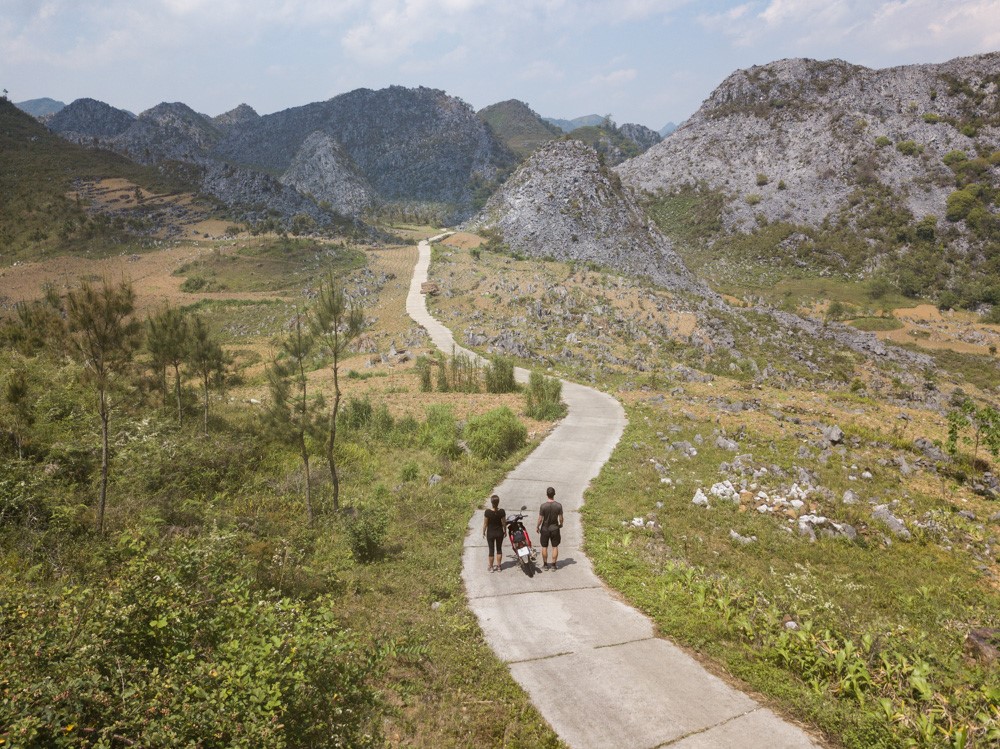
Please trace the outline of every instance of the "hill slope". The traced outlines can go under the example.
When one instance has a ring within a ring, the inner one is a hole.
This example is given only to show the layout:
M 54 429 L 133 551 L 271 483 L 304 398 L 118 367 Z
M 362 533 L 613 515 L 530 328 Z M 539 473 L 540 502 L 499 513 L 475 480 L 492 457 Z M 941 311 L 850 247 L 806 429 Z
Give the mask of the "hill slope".
M 827 254 L 821 265 L 837 270 L 871 272 L 884 258 L 909 257 L 902 265 L 914 265 L 913 256 L 943 243 L 958 261 L 980 267 L 983 259 L 997 255 L 994 193 L 1000 185 L 1000 52 L 935 64 L 873 70 L 839 61 L 785 60 L 733 73 L 711 94 L 699 111 L 665 141 L 618 167 L 624 182 L 640 190 L 668 195 L 697 185 L 720 202 L 724 232 L 751 233 L 778 222 L 814 230 L 839 230 L 838 242 L 846 247 Z M 802 231 L 801 250 L 783 253 L 808 263 L 824 243 L 822 238 Z M 936 267 L 943 275 L 923 278 L 921 283 L 947 287 L 958 282 Z
M 518 157 L 525 158 L 546 143 L 563 134 L 560 128 L 545 121 L 526 104 L 518 100 L 511 99 L 488 106 L 480 110 L 477 115 L 487 123 L 500 140 L 504 142 Z
M 477 227 L 498 232 L 512 250 L 534 256 L 598 263 L 628 274 L 646 276 L 667 287 L 702 292 L 703 288 L 691 275 L 662 234 L 647 221 L 644 213 L 613 172 L 601 163 L 596 152 L 581 142 L 572 139 L 550 143 L 535 153 L 490 199 L 476 222 Z
M 195 190 L 194 175 L 176 165 L 155 170 L 139 166 L 123 157 L 109 152 L 84 148 L 66 141 L 50 132 L 35 119 L 5 100 L 0 100 L 0 208 L 0 262 L 5 264 L 21 258 L 32 258 L 50 252 L 83 251 L 107 252 L 152 228 L 152 224 L 137 213 L 130 222 L 112 218 L 68 197 L 82 182 L 121 177 L 149 192 L 168 193 Z

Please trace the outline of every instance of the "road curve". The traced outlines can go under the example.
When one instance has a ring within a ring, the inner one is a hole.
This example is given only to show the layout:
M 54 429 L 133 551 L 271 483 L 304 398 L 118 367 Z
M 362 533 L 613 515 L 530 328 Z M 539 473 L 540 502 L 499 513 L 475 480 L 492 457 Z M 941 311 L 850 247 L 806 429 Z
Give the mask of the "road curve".
M 526 576 L 509 553 L 501 573 L 489 574 L 481 513 L 471 517 L 464 547 L 463 578 L 470 604 L 491 646 L 564 742 L 575 749 L 622 748 L 714 749 L 722 746 L 749 749 L 802 749 L 819 746 L 802 731 L 711 674 L 680 648 L 654 636 L 652 621 L 622 602 L 600 582 L 582 551 L 583 536 L 579 512 L 584 491 L 609 458 L 627 423 L 623 408 L 611 395 L 563 380 L 563 398 L 570 410 L 547 438 L 494 489 L 508 513 L 527 504 L 531 531 L 547 486 L 554 486 L 565 511 L 559 570 Z M 422 241 L 407 300 L 407 313 L 427 330 L 433 343 L 445 352 L 470 352 L 456 345 L 451 332 L 428 313 L 420 287 L 427 277 L 431 257 L 429 241 Z M 528 371 L 517 369 L 516 378 L 525 382 Z

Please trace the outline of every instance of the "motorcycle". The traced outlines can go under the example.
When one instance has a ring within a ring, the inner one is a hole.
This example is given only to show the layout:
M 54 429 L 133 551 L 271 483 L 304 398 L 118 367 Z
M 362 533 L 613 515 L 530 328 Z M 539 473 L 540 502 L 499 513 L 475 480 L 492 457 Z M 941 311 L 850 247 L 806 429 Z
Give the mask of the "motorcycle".
M 530 578 L 536 570 L 535 564 L 536 554 L 527 530 L 523 523 L 525 517 L 524 512 L 528 507 L 522 505 L 521 512 L 507 519 L 507 529 L 511 547 L 521 567 Z

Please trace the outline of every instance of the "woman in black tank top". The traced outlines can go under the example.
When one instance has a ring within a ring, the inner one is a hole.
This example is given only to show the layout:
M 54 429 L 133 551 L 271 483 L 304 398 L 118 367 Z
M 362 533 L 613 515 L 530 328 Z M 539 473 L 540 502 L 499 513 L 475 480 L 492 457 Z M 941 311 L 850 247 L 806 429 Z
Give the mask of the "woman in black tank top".
M 483 536 L 488 540 L 489 560 L 489 572 L 500 571 L 502 562 L 502 548 L 503 540 L 506 534 L 506 526 L 505 511 L 499 507 L 500 498 L 494 494 L 491 498 L 492 508 L 485 511 L 483 526 Z

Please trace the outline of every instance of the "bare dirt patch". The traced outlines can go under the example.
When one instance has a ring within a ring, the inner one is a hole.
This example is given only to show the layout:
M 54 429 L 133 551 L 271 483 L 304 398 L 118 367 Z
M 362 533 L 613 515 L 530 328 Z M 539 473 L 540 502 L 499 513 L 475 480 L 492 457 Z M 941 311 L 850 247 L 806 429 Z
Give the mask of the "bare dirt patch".
M 941 312 L 936 306 L 925 304 L 914 307 L 897 309 L 892 313 L 904 326 L 896 330 L 876 332 L 879 340 L 902 344 L 914 344 L 930 350 L 947 350 L 966 354 L 989 355 L 991 347 L 1000 348 L 1000 332 L 996 326 L 983 324 L 974 313 L 954 311 Z

